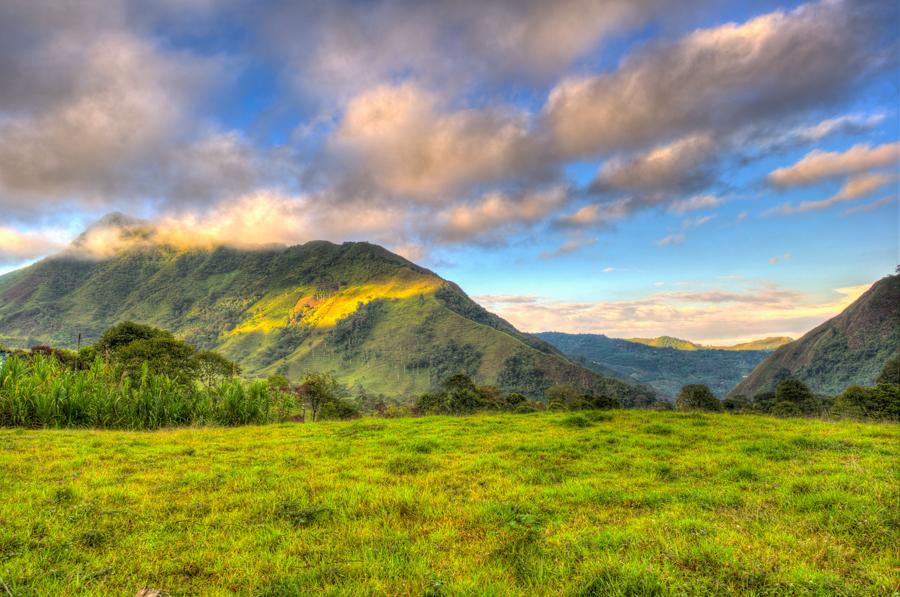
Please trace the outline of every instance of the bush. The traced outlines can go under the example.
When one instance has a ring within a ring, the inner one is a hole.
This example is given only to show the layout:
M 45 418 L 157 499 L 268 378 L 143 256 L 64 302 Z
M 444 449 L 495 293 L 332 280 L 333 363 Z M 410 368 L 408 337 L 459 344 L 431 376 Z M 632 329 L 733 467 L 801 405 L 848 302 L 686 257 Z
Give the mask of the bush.
M 780 382 L 775 393 L 775 400 L 771 410 L 772 414 L 779 416 L 817 415 L 821 410 L 819 402 L 805 384 L 799 380 L 791 378 Z
M 851 386 L 835 399 L 831 409 L 832 414 L 837 416 L 857 419 L 900 420 L 900 385 L 882 383 L 873 388 L 858 386 Z
M 681 411 L 698 410 L 716 412 L 723 410 L 722 404 L 710 390 L 707 386 L 700 384 L 690 384 L 684 386 L 680 392 L 676 400 L 676 408 Z

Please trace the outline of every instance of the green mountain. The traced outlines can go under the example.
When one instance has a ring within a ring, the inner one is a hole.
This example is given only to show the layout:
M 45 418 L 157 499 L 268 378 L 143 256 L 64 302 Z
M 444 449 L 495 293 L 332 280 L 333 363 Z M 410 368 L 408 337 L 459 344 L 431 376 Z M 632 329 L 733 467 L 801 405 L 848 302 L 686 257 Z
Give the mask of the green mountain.
M 668 336 L 661 336 L 656 338 L 635 338 L 627 339 L 627 341 L 644 345 L 656 348 L 667 348 L 688 351 L 700 350 L 704 348 L 703 346 L 686 340 Z
M 555 332 L 535 334 L 553 345 L 573 359 L 600 373 L 613 375 L 621 379 L 649 385 L 665 396 L 675 397 L 684 384 L 706 384 L 718 397 L 723 397 L 772 352 L 763 350 L 724 350 L 701 347 L 694 349 L 658 348 L 629 340 L 609 338 L 603 335 L 587 334 L 567 334 Z
M 575 364 L 550 345 L 515 329 L 512 325 L 473 302 L 458 286 L 380 247 L 365 243 L 332 244 L 321 240 L 294 247 L 245 250 L 223 247 L 186 249 L 149 242 L 146 232 L 124 224 L 124 229 L 134 242 L 131 247 L 103 259 L 88 259 L 73 250 L 0 277 L 0 342 L 15 346 L 43 344 L 74 347 L 80 333 L 84 344 L 94 342 L 105 329 L 118 321 L 131 320 L 165 328 L 202 349 L 214 349 L 240 364 L 248 375 L 284 374 L 294 379 L 311 370 L 333 370 L 341 381 L 374 392 L 397 396 L 425 392 L 453 372 L 466 371 L 478 382 L 538 397 L 552 383 L 569 383 L 586 391 L 613 396 L 628 405 L 651 402 L 653 391 L 603 376 Z
M 900 275 L 892 275 L 880 280 L 840 314 L 814 329 L 799 339 L 776 350 L 733 390 L 731 394 L 752 396 L 758 393 L 772 390 L 782 379 L 795 376 L 816 392 L 834 395 L 853 384 L 872 385 L 890 357 L 900 349 Z
M 708 347 L 723 350 L 734 350 L 738 351 L 755 350 L 772 351 L 794 341 L 794 338 L 783 336 L 774 336 L 728 346 L 716 346 Z
M 654 338 L 631 338 L 626 341 L 637 343 L 656 348 L 668 348 L 685 351 L 708 350 L 759 351 L 772 351 L 794 340 L 792 338 L 779 336 L 760 339 L 728 346 L 708 346 L 669 336 L 661 336 Z

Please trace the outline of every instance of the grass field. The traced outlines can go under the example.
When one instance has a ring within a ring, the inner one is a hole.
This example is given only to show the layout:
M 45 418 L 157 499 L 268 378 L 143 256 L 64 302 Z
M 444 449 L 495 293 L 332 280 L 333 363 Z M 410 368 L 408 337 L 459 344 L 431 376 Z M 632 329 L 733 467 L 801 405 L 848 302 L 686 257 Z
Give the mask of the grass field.
M 132 595 L 146 585 L 177 595 L 299 595 L 318 591 L 335 594 L 640 595 L 696 594 L 789 595 L 888 595 L 898 590 L 898 466 L 899 426 L 740 416 L 617 411 L 607 413 L 511 415 L 383 420 L 229 428 L 197 428 L 150 432 L 0 430 L 0 577 L 11 595 Z

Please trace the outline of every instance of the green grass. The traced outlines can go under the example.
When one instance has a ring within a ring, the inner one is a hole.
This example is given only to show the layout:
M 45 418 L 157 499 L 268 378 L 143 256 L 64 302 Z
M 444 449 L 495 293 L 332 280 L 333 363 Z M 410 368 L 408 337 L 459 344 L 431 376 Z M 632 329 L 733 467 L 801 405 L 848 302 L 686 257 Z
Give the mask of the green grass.
M 193 428 L 152 432 L 0 429 L 0 576 L 14 595 L 131 595 L 146 585 L 177 595 L 425 594 L 548 595 L 888 595 L 898 590 L 898 425 L 613 410 L 598 417 L 572 413 L 381 420 L 233 428 Z

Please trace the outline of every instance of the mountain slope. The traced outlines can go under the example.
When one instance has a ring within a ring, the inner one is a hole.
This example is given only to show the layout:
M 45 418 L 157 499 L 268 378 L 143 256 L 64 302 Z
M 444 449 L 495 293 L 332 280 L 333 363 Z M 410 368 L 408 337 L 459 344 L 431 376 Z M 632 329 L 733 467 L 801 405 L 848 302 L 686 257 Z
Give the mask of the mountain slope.
M 631 338 L 626 340 L 630 342 L 644 345 L 655 348 L 667 348 L 688 351 L 700 350 L 704 348 L 703 346 L 686 340 L 668 336 L 661 336 L 656 338 Z
M 668 348 L 686 351 L 707 350 L 760 351 L 767 351 L 774 350 L 794 340 L 793 338 L 777 336 L 760 339 L 728 346 L 703 345 L 678 338 L 667 336 L 661 336 L 654 338 L 631 338 L 627 341 L 657 348 Z
M 547 343 L 523 333 L 473 302 L 458 286 L 378 246 L 365 243 L 334 244 L 318 241 L 288 248 L 244 250 L 223 247 L 186 249 L 143 242 L 107 258 L 90 260 L 74 254 L 63 254 L 0 277 L 0 341 L 14 345 L 52 344 L 72 347 L 81 333 L 84 343 L 94 342 L 106 327 L 126 319 L 163 327 L 199 347 L 218 350 L 241 365 L 251 375 L 283 374 L 295 378 L 310 370 L 334 370 L 344 383 L 361 385 L 370 391 L 396 396 L 425 391 L 449 374 L 463 369 L 479 381 L 535 396 L 554 383 L 571 383 L 583 389 L 614 396 L 628 404 L 651 401 L 653 392 L 604 377 L 575 364 Z
M 716 395 L 722 397 L 769 355 L 771 351 L 739 350 L 720 350 L 701 347 L 690 350 L 653 347 L 629 340 L 609 338 L 603 335 L 587 334 L 567 334 L 555 332 L 545 332 L 536 335 L 550 343 L 575 360 L 600 373 L 615 372 L 615 376 L 621 379 L 647 384 L 666 396 L 674 397 L 684 384 L 697 383 L 708 385 Z
M 778 382 L 788 377 L 797 377 L 816 392 L 835 395 L 851 384 L 872 385 L 890 356 L 900 348 L 900 274 L 882 278 L 839 315 L 824 323 L 797 340 L 776 350 L 733 390 L 732 394 L 752 395 L 774 389 Z

